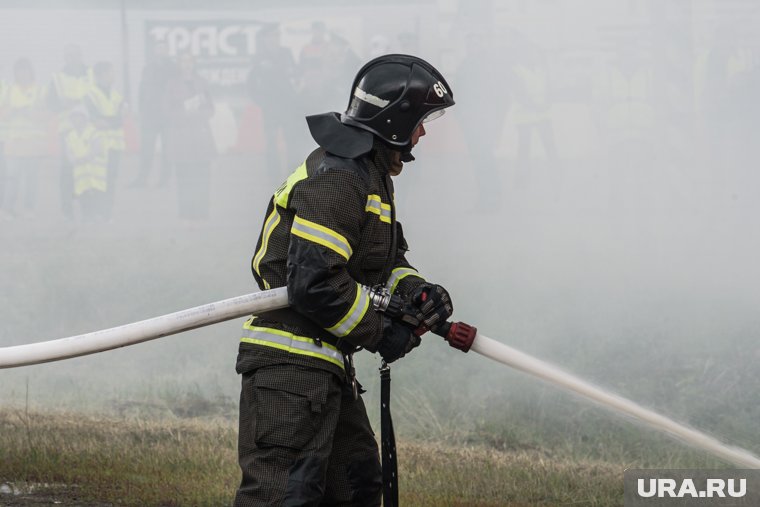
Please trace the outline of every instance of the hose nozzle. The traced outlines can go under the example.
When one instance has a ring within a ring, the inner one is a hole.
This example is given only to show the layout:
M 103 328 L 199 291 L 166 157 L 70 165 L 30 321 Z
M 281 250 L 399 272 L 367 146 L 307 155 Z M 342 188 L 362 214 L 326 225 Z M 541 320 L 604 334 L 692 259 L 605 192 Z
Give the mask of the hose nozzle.
M 448 342 L 450 346 L 464 352 L 468 352 L 477 334 L 477 328 L 463 322 L 446 322 L 438 326 L 431 330 L 436 334 L 442 337 Z

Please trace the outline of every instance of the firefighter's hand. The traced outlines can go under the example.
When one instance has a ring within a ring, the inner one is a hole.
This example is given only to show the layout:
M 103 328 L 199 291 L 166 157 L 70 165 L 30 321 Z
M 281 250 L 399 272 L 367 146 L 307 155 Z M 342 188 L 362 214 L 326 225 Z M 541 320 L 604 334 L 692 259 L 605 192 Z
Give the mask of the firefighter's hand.
M 421 312 L 424 325 L 429 329 L 440 323 L 444 322 L 449 319 L 453 313 L 453 304 L 448 291 L 440 285 L 424 283 L 414 289 L 410 294 L 409 300 L 411 304 L 417 307 Z
M 378 347 L 378 351 L 384 360 L 389 363 L 403 357 L 421 343 L 421 339 L 413 333 L 413 330 L 408 326 L 392 319 L 383 318 L 383 335 Z

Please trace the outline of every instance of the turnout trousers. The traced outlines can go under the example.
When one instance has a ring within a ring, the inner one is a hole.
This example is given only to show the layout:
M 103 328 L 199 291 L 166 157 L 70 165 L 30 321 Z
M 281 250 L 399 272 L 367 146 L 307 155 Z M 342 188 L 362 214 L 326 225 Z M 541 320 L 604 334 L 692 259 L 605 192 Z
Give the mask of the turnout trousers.
M 360 395 L 356 400 L 348 383 L 330 371 L 293 364 L 277 364 L 242 373 L 238 450 L 242 479 L 234 501 L 234 507 L 283 506 L 379 506 L 382 492 L 382 477 L 377 445 Z

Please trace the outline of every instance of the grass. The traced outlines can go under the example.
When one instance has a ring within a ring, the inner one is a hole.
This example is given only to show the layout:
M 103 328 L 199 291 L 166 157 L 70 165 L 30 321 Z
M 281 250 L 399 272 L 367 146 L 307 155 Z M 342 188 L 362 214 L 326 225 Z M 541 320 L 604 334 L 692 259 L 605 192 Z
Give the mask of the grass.
M 407 443 L 400 445 L 402 501 L 405 505 L 424 506 L 466 506 L 581 505 L 617 505 L 622 503 L 622 468 L 611 463 L 551 457 L 541 450 L 502 451 L 479 446 L 459 447 L 438 443 Z
M 25 413 L 21 411 L 5 411 L 0 414 L 0 475 L 3 480 L 77 485 L 76 493 L 82 500 L 105 501 L 123 505 L 227 505 L 236 486 L 236 433 L 229 422 L 217 424 L 190 420 L 168 421 L 128 420 L 61 413 Z
M 230 505 L 239 476 L 236 460 L 236 427 L 230 419 L 204 420 L 153 420 L 127 419 L 60 412 L 30 412 L 6 409 L 0 412 L 0 481 L 17 485 L 40 483 L 59 484 L 56 500 L 64 502 L 93 502 L 123 505 Z M 399 443 L 401 500 L 405 505 L 430 506 L 615 505 L 622 502 L 622 468 L 618 465 L 597 460 L 582 460 L 554 457 L 539 449 L 512 451 L 490 449 L 482 445 L 458 446 L 437 442 L 417 442 L 403 441 Z
M 756 309 L 751 288 L 713 269 L 715 279 L 694 277 L 689 263 L 673 277 L 622 257 L 601 262 L 588 255 L 585 239 L 564 244 L 578 249 L 589 264 L 573 265 L 571 256 L 559 263 L 554 244 L 543 258 L 533 230 L 540 230 L 541 220 L 520 230 L 502 248 L 478 252 L 478 266 L 456 272 L 451 269 L 463 255 L 438 256 L 437 243 L 413 230 L 425 221 L 409 219 L 407 235 L 415 238 L 413 261 L 457 294 L 457 317 L 478 324 L 483 331 L 674 418 L 759 453 L 756 425 L 760 412 Z M 2 372 L 0 390 L 0 481 L 25 490 L 44 484 L 68 503 L 136 505 L 229 505 L 238 480 L 235 426 L 239 380 L 233 369 L 242 318 L 235 321 L 99 355 Z M 621 505 L 623 470 L 628 467 L 675 468 L 720 468 L 723 463 L 539 382 L 477 356 L 453 352 L 441 341 L 427 335 L 424 346 L 394 367 L 394 416 L 399 436 L 402 499 L 407 506 L 513 505 Z M 273 186 L 254 184 L 258 176 L 244 163 L 228 191 L 216 220 L 203 226 L 180 224 L 157 207 L 169 195 L 121 193 L 124 213 L 108 227 L 79 228 L 50 222 L 13 222 L 3 228 L 0 346 L 57 338 L 114 326 L 254 290 L 249 263 L 262 218 L 259 213 Z M 377 358 L 363 352 L 356 358 L 372 422 L 378 422 Z M 423 216 L 427 209 L 424 200 L 411 200 L 408 216 Z M 562 235 L 551 235 L 555 217 L 548 215 L 546 238 L 564 242 Z M 488 220 L 469 234 L 488 233 Z M 30 411 L 11 409 L 31 399 Z M 614 236 L 605 253 L 617 253 Z M 153 206 L 142 204 L 143 197 L 154 199 Z

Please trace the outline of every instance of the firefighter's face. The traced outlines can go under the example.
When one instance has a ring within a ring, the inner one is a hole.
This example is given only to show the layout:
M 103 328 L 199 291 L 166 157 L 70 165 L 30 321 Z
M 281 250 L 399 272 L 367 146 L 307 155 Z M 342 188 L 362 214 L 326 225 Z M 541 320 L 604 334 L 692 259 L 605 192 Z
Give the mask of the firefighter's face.
M 392 176 L 396 176 L 402 172 L 403 168 L 403 163 L 401 160 L 401 152 L 393 151 L 390 171 L 389 171 Z M 411 143 L 413 147 L 418 143 L 420 138 L 427 134 L 422 123 L 417 127 L 417 128 L 412 134 L 411 139 Z
M 419 141 L 419 140 L 422 136 L 426 135 L 426 133 L 423 122 L 422 124 L 421 122 L 420 124 L 417 128 L 412 134 L 411 138 L 412 146 L 416 146 L 416 145 Z

